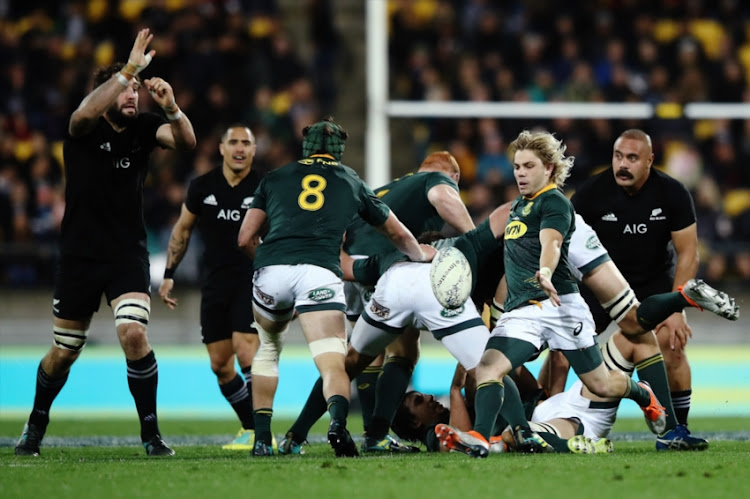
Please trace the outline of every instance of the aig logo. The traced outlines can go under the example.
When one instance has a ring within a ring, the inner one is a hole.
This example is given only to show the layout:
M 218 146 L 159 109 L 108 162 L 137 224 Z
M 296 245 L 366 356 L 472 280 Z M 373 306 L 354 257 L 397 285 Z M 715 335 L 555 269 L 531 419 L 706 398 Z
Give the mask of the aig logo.
M 130 164 L 130 160 L 127 156 L 122 158 L 116 159 L 113 160 L 113 166 L 117 169 L 121 168 L 125 169 L 129 168 Z
M 238 210 L 220 209 L 217 214 L 217 219 L 221 219 L 235 221 L 240 221 L 240 211 Z
M 505 239 L 516 239 L 521 237 L 525 235 L 527 231 L 527 225 L 520 221 L 514 221 L 507 225 L 505 232 Z
M 643 234 L 647 233 L 647 228 L 646 224 L 626 224 L 623 231 L 623 234 Z

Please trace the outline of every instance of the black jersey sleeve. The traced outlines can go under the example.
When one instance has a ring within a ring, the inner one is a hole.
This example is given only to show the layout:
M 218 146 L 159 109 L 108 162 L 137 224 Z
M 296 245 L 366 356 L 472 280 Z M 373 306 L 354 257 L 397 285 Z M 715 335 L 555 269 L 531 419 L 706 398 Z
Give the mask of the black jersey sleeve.
M 202 195 L 204 191 L 201 187 L 200 177 L 191 181 L 188 187 L 185 203 L 186 208 L 193 214 L 197 216 L 201 216 L 202 201 L 205 196 Z
M 670 179 L 667 198 L 670 203 L 671 218 L 670 231 L 675 232 L 681 230 L 691 225 L 696 222 L 696 214 L 694 204 L 692 197 L 684 185 L 675 179 Z
M 163 147 L 158 143 L 156 135 L 157 131 L 166 121 L 160 116 L 154 113 L 145 112 L 139 115 L 138 131 L 144 144 L 150 149 L 152 149 L 158 146 Z

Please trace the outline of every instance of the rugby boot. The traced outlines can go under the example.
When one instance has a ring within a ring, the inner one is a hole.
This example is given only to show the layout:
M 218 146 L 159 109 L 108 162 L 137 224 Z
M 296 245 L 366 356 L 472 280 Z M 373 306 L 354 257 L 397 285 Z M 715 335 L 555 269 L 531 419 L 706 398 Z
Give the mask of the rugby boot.
M 736 304 L 735 299 L 723 292 L 713 288 L 700 279 L 691 279 L 678 289 L 681 293 L 691 305 L 702 310 L 707 310 L 727 319 L 734 321 L 738 320 L 739 316 L 739 306 Z
M 460 452 L 475 458 L 486 458 L 489 453 L 490 446 L 486 439 L 480 434 L 474 431 L 464 432 L 457 429 L 446 424 L 438 424 L 435 428 L 435 433 L 441 443 L 452 452 Z

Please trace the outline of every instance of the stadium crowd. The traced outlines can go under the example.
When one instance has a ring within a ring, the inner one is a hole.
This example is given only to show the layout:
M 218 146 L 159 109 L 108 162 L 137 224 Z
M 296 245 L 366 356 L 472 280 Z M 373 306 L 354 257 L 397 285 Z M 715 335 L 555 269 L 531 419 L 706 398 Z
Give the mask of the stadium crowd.
M 336 110 L 337 96 L 333 82 L 339 36 L 332 22 L 332 1 L 308 1 L 304 6 L 314 57 L 304 61 L 294 46 L 277 0 L 190 1 L 49 0 L 38 2 L 0 2 L 0 286 L 50 284 L 63 208 L 62 141 L 70 113 L 90 88 L 93 69 L 125 56 L 134 31 L 147 24 L 157 35 L 158 64 L 148 71 L 168 78 L 194 126 L 199 146 L 191 153 L 155 152 L 145 193 L 146 219 L 152 251 L 163 251 L 191 179 L 220 164 L 215 145 L 224 126 L 237 120 L 248 124 L 258 140 L 254 168 L 263 172 L 292 160 L 301 146 L 301 128 Z M 745 26 L 750 10 L 739 0 L 678 2 L 674 1 L 567 2 L 550 16 L 550 2 L 471 0 L 389 0 L 390 32 L 391 98 L 436 101 L 616 102 L 683 103 L 694 101 L 741 102 L 747 99 L 750 76 L 750 38 Z M 686 184 L 694 196 L 702 245 L 702 275 L 711 280 L 750 275 L 750 169 L 750 120 L 693 121 L 677 118 L 639 122 L 620 120 L 431 119 L 418 121 L 413 133 L 414 165 L 435 150 L 448 149 L 461 163 L 461 191 L 476 222 L 486 218 L 493 207 L 517 195 L 506 151 L 507 140 L 523 128 L 545 127 L 564 139 L 577 164 L 567 185 L 571 189 L 610 161 L 611 145 L 620 129 L 641 127 L 653 137 L 657 165 Z M 667 118 L 672 107 L 662 105 L 659 116 Z

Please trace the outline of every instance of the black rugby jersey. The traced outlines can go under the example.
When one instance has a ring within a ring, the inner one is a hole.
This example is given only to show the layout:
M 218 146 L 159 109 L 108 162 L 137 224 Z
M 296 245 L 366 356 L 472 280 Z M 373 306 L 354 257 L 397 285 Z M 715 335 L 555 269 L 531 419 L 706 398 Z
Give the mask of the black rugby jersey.
M 678 181 L 653 167 L 648 179 L 636 196 L 630 196 L 617 184 L 612 170 L 608 169 L 584 182 L 572 198 L 575 209 L 596 232 L 600 240 L 607 249 L 612 259 L 631 286 L 636 287 L 655 282 L 673 279 L 674 253 L 670 245 L 672 232 L 681 230 L 696 222 L 696 215 L 692 198 L 686 188 Z
M 203 175 L 192 180 L 189 186 L 185 202 L 187 209 L 199 218 L 197 224 L 204 247 L 202 262 L 206 277 L 223 270 L 231 270 L 232 275 L 244 279 L 249 279 L 252 275 L 252 260 L 238 248 L 237 242 L 238 232 L 246 212 L 250 208 L 255 191 L 260 181 L 259 175 L 253 170 L 236 186 L 230 186 L 223 174 L 222 167 L 218 167 Z
M 61 254 L 107 261 L 124 254 L 140 254 L 147 257 L 146 229 L 143 217 L 143 185 L 147 172 L 149 154 L 157 146 L 156 131 L 165 121 L 161 116 L 151 113 L 140 113 L 132 124 L 118 134 L 102 116 L 91 132 L 79 137 L 66 136 L 63 149 L 66 183 L 65 199 L 66 203 L 61 232 Z

